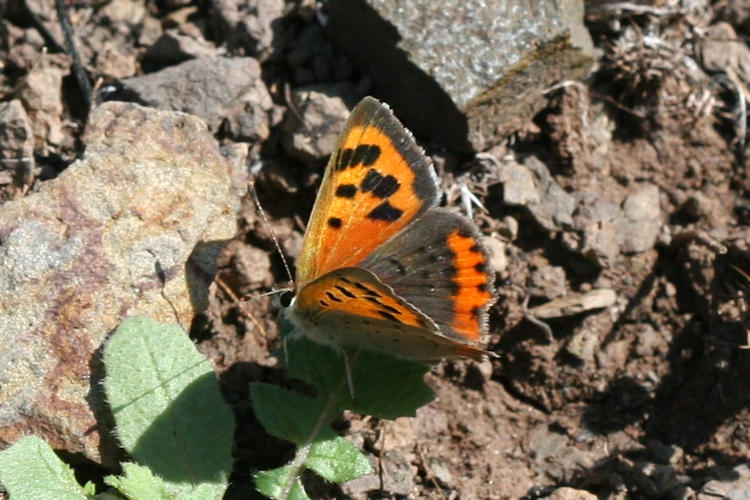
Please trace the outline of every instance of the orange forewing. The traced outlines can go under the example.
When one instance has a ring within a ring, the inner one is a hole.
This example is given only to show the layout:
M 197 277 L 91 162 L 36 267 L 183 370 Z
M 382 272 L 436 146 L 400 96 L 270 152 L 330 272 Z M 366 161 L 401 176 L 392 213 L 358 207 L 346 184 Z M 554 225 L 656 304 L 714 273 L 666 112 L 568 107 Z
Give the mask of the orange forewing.
M 387 108 L 371 98 L 365 98 L 353 111 L 343 131 L 337 147 L 330 159 L 307 228 L 302 251 L 297 263 L 297 291 L 301 290 L 308 282 L 332 270 L 356 265 L 368 256 L 372 251 L 397 233 L 416 217 L 436 204 L 437 198 L 437 184 L 429 161 L 413 139 Z

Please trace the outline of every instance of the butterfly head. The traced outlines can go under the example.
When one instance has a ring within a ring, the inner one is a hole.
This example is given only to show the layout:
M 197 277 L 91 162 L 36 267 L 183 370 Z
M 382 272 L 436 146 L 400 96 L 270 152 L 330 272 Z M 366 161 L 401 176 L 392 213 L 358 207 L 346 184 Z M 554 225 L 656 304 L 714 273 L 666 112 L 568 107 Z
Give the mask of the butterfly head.
M 289 309 L 294 305 L 295 299 L 295 293 L 290 289 L 282 291 L 279 295 L 279 303 L 282 309 Z

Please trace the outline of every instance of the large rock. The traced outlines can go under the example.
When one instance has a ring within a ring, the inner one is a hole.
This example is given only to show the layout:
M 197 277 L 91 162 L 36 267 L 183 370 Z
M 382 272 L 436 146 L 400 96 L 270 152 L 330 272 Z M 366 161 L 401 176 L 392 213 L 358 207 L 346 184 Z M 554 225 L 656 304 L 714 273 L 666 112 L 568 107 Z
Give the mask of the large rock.
M 583 23 L 583 2 L 579 0 L 542 0 L 531 2 L 511 2 L 504 0 L 453 0 L 436 3 L 428 0 L 330 0 L 325 3 L 328 33 L 360 68 L 368 72 L 376 84 L 375 95 L 392 105 L 397 114 L 415 133 L 432 139 L 451 149 L 462 151 L 484 150 L 524 124 L 547 103 L 541 91 L 558 81 L 581 77 L 593 61 L 593 45 Z
M 230 136 L 236 140 L 253 142 L 265 140 L 270 135 L 270 127 L 280 120 L 280 114 L 274 105 L 267 88 L 261 77 L 261 67 L 256 59 L 248 57 L 227 58 L 215 57 L 201 57 L 145 75 L 126 79 L 121 82 L 122 89 L 127 96 L 136 98 L 138 102 L 160 109 L 186 112 L 197 116 L 204 120 L 212 131 L 217 131 L 223 125 Z
M 29 433 L 38 434 L 54 447 L 112 464 L 114 447 L 109 430 L 101 427 L 103 403 L 98 394 L 101 373 L 97 373 L 98 351 L 107 336 L 126 316 L 143 315 L 189 327 L 195 313 L 205 307 L 221 242 L 234 236 L 242 182 L 238 163 L 226 159 L 200 119 L 181 113 L 157 111 L 132 104 L 111 102 L 98 107 L 91 115 L 86 136 L 86 154 L 55 179 L 42 184 L 38 192 L 19 200 L 5 203 L 0 211 L 0 331 L 3 335 L 0 362 L 0 448 Z

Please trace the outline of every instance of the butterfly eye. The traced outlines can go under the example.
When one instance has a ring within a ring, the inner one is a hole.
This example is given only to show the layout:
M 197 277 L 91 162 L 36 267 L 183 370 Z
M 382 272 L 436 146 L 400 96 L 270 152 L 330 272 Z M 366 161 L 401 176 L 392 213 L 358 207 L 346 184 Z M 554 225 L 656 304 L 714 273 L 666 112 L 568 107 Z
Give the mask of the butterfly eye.
M 287 291 L 282 292 L 279 296 L 280 305 L 285 308 L 289 307 L 294 297 L 294 293 L 289 290 L 285 290 Z

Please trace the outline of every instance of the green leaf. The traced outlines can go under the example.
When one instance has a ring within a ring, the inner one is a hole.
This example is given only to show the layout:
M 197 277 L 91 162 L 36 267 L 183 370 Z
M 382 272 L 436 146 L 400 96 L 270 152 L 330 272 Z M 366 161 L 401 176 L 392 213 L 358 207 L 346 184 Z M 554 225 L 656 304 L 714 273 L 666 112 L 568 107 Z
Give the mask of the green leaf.
M 402 360 L 383 354 L 370 351 L 361 351 L 352 369 L 355 388 L 355 398 L 351 399 L 349 392 L 344 391 L 342 404 L 356 412 L 381 418 L 394 419 L 404 416 L 416 416 L 416 410 L 434 400 L 434 393 L 424 381 L 425 374 L 429 370 L 429 366 Z
M 325 410 L 325 402 L 318 398 L 313 398 L 264 383 L 253 383 L 250 389 L 250 394 L 257 418 L 268 432 L 276 437 L 293 442 L 298 447 L 305 445 L 310 437 L 316 422 L 321 416 Z M 323 426 L 320 431 L 320 436 L 324 438 L 331 438 L 336 436 L 328 426 Z M 331 418 L 327 416 L 326 421 Z
M 123 468 L 124 476 L 106 476 L 104 482 L 118 491 L 128 499 L 135 500 L 209 500 L 222 497 L 222 491 L 217 490 L 217 485 L 209 483 L 202 483 L 190 491 L 174 492 L 169 491 L 169 485 L 145 467 L 134 463 L 124 463 Z
M 109 476 L 105 477 L 104 482 L 117 490 L 129 499 L 143 499 L 166 500 L 172 500 L 172 497 L 167 489 L 163 480 L 155 475 L 147 468 L 134 463 L 123 463 L 123 476 Z
M 365 350 L 349 354 L 355 397 L 351 398 L 346 380 L 345 364 L 343 355 L 328 347 L 305 339 L 287 340 L 287 350 L 288 368 L 292 375 L 317 387 L 325 393 L 335 392 L 341 408 L 349 408 L 361 413 L 381 418 L 394 419 L 403 416 L 414 416 L 418 408 L 428 403 L 434 398 L 434 394 L 424 381 L 424 376 L 429 367 L 383 354 Z
M 326 480 L 339 483 L 351 480 L 372 472 L 370 462 L 359 450 L 343 438 L 337 436 L 332 439 L 318 441 L 312 444 L 309 454 L 304 464 Z
M 91 483 L 82 488 L 76 480 L 71 468 L 61 461 L 50 447 L 41 438 L 34 436 L 28 436 L 19 440 L 14 445 L 0 453 L 0 482 L 12 499 L 43 500 L 49 499 L 64 500 L 85 500 L 94 495 L 94 487 Z
M 260 493 L 270 498 L 275 499 L 280 497 L 289 479 L 292 472 L 291 466 L 284 466 L 279 468 L 267 471 L 259 472 L 254 476 L 256 487 Z M 289 500 L 310 500 L 305 491 L 298 476 L 294 481 L 292 488 L 288 497 Z
M 163 324 L 149 318 L 132 318 L 122 322 L 104 348 L 105 379 L 104 387 L 116 424 L 118 438 L 127 451 L 137 460 L 148 467 L 164 481 L 169 491 L 186 494 L 202 483 L 214 484 L 215 498 L 221 498 L 232 466 L 231 452 L 234 427 L 233 416 L 221 398 L 217 381 L 210 364 L 197 350 L 186 334 L 178 326 Z

